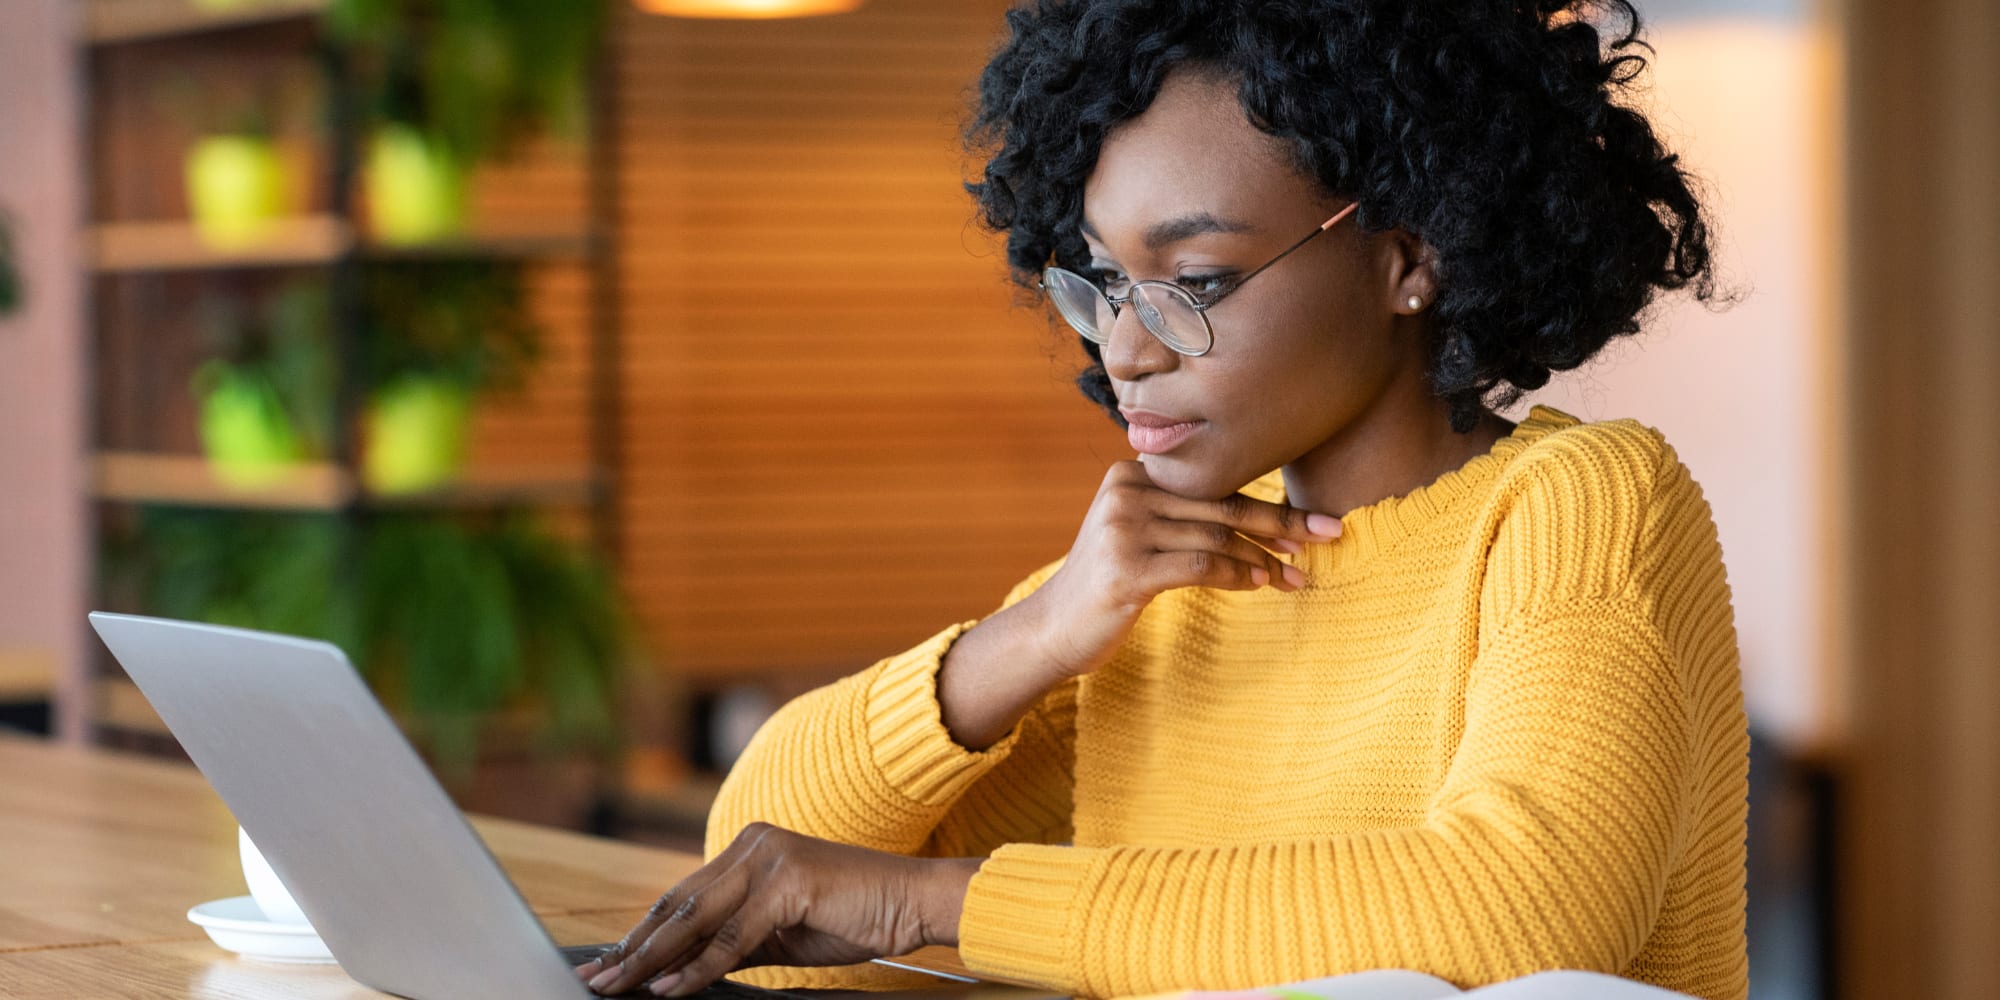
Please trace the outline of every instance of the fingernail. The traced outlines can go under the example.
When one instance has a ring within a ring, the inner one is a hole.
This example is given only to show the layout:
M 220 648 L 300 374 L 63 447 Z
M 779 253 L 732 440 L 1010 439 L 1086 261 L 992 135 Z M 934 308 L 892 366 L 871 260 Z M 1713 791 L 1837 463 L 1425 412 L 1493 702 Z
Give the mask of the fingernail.
M 588 985 L 590 989 L 600 991 L 616 979 L 622 968 L 622 962 L 607 968 L 589 981 Z
M 1342 532 L 1342 525 L 1338 519 L 1325 515 L 1316 513 L 1307 515 L 1306 522 L 1309 531 L 1318 536 L 1329 538 L 1339 537 Z
M 596 959 L 578 966 L 575 969 L 576 974 L 581 978 L 587 981 L 599 971 L 600 962 Z
M 683 978 L 683 974 L 679 971 L 661 977 L 652 983 L 649 988 L 654 994 L 663 996 L 675 987 L 679 985 Z
M 1268 571 L 1260 567 L 1251 567 L 1250 574 L 1253 584 L 1260 587 L 1266 585 L 1269 581 L 1269 575 Z
M 1281 552 L 1292 554 L 1300 554 L 1303 550 L 1303 546 L 1296 542 L 1289 539 L 1278 538 L 1272 540 L 1272 547 Z
M 1283 568 L 1283 576 L 1288 583 L 1295 587 L 1302 587 L 1306 581 L 1305 574 L 1296 567 L 1288 565 Z

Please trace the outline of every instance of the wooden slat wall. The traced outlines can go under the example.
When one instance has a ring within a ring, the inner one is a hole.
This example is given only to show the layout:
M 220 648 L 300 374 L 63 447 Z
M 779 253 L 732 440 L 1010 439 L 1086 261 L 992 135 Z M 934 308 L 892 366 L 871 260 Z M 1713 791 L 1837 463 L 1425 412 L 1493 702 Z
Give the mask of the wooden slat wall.
M 530 265 L 524 275 L 531 310 L 543 333 L 542 352 L 532 377 L 517 390 L 491 395 L 480 410 L 475 430 L 473 462 L 491 466 L 583 467 L 589 460 L 589 379 L 590 270 L 587 264 L 571 261 L 542 261 Z M 587 151 L 580 144 L 550 140 L 529 144 L 502 162 L 481 167 L 471 194 L 475 219 L 511 229 L 582 230 L 589 224 L 585 174 Z
M 592 375 L 590 369 L 591 263 L 572 260 L 546 260 L 529 263 L 523 275 L 531 315 L 540 327 L 542 350 L 530 376 L 519 387 L 487 394 L 476 411 L 470 463 L 485 468 L 525 467 L 540 470 L 585 470 L 593 459 L 590 443 Z M 502 229 L 559 232 L 586 229 L 590 224 L 587 186 L 588 149 L 580 142 L 545 138 L 529 143 L 501 162 L 482 165 L 475 178 L 471 197 L 473 220 Z M 590 536 L 590 511 L 580 506 L 566 505 L 543 510 L 545 524 L 560 534 L 580 541 Z
M 1065 551 L 1106 464 L 1126 454 L 1121 435 L 1069 386 L 1080 355 L 1037 311 L 1015 308 L 996 243 L 972 225 L 957 134 L 974 78 L 1000 32 L 1005 3 L 874 0 L 852 16 L 765 22 L 689 21 L 622 12 L 618 73 L 625 463 L 621 500 L 626 583 L 667 669 L 696 678 L 845 673 L 906 647 L 948 623 L 986 613 L 1019 577 Z

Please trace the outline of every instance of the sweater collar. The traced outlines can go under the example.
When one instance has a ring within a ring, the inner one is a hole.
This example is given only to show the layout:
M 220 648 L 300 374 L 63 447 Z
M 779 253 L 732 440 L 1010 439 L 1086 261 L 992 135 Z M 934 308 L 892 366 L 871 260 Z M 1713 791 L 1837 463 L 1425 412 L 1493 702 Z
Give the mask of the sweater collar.
M 1429 523 L 1459 501 L 1489 485 L 1497 475 L 1523 448 L 1551 432 L 1580 424 L 1578 418 L 1553 407 L 1536 404 L 1511 432 L 1495 441 L 1490 449 L 1416 490 L 1350 510 L 1342 517 L 1343 535 L 1332 543 L 1308 544 L 1302 554 L 1285 557 L 1313 579 L 1370 558 Z M 1241 489 L 1246 495 L 1282 504 L 1286 502 L 1281 470 L 1272 470 Z

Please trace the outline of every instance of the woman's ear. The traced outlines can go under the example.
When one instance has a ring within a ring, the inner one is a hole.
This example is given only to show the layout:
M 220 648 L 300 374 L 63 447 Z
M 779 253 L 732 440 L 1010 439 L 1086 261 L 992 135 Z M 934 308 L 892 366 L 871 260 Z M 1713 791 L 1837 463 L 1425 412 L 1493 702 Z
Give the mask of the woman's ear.
M 1389 294 L 1388 307 L 1392 313 L 1410 315 L 1422 312 L 1434 302 L 1438 285 L 1435 270 L 1435 251 L 1419 237 L 1401 229 L 1392 231 L 1390 243 Z

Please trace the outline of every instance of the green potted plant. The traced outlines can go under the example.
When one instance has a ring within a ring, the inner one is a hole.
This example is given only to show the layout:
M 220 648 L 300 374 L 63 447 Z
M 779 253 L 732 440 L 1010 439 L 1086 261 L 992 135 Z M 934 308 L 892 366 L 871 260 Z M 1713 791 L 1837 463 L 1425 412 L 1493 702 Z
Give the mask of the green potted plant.
M 403 123 L 437 139 L 463 163 L 508 155 L 520 139 L 543 129 L 570 136 L 578 135 L 585 117 L 588 71 L 608 8 L 607 0 L 485 0 L 479 3 L 426 0 L 333 0 L 325 16 L 330 29 L 355 55 L 370 94 L 371 114 L 378 121 Z
M 364 360 L 371 396 L 364 418 L 362 472 L 364 484 L 375 493 L 394 494 L 430 489 L 450 481 L 462 467 L 473 400 L 482 392 L 515 387 L 538 353 L 539 333 L 529 319 L 519 264 L 501 261 L 452 260 L 371 268 L 364 281 L 368 325 L 364 340 Z
M 395 496 L 447 485 L 463 469 L 474 402 L 483 393 L 516 387 L 539 352 L 539 333 L 528 316 L 518 263 L 448 260 L 373 266 L 364 272 L 365 320 L 362 361 L 369 392 L 361 417 L 360 481 L 372 493 Z M 209 299 L 203 312 L 213 357 L 197 369 L 190 385 L 197 398 L 204 451 L 219 479 L 242 488 L 268 486 L 291 474 L 298 463 L 329 457 L 336 376 L 327 325 L 327 291 L 321 284 L 300 281 L 261 305 L 228 298 Z
M 601 750 L 614 730 L 611 707 L 618 665 L 628 653 L 631 633 L 609 575 L 576 546 L 561 541 L 518 513 L 480 522 L 421 516 L 384 517 L 371 524 L 362 560 L 363 604 L 359 614 L 370 655 L 370 681 L 406 706 L 440 759 L 463 763 L 475 758 L 482 722 L 503 709 L 526 705 L 547 721 L 551 749 L 582 740 Z
M 277 135 L 301 115 L 310 89 L 296 72 L 273 71 L 225 90 L 182 76 L 164 91 L 176 114 L 197 132 L 182 163 L 189 216 L 198 236 L 211 247 L 238 249 L 267 239 L 277 221 L 298 211 L 304 184 L 280 147 Z
M 276 145 L 267 134 L 243 131 L 201 136 L 189 149 L 184 164 L 189 213 L 198 235 L 212 247 L 231 249 L 253 245 L 267 237 L 275 222 L 287 214 L 289 184 Z
M 407 123 L 391 122 L 377 129 L 370 138 L 363 176 L 369 230 L 375 239 L 391 244 L 416 244 L 449 236 L 464 230 L 468 212 L 468 169 L 443 142 Z
M 613 706 L 621 671 L 636 655 L 635 633 L 609 571 L 579 546 L 562 540 L 527 514 L 459 515 L 419 512 L 382 512 L 366 518 L 353 535 L 332 515 L 217 511 L 148 507 L 132 535 L 109 541 L 107 567 L 155 614 L 327 639 L 341 646 L 448 782 L 463 787 L 488 743 L 487 722 L 507 710 L 534 718 L 542 736 L 529 750 L 609 760 L 620 744 Z
M 334 0 L 325 17 L 334 34 L 354 53 L 367 91 L 370 117 L 380 123 L 368 141 L 363 184 L 372 235 L 389 243 L 421 242 L 460 230 L 466 218 L 467 172 L 479 161 L 508 156 L 526 135 L 545 130 L 565 137 L 578 135 L 586 115 L 585 96 L 589 65 L 607 9 L 606 0 L 487 0 L 477 3 L 425 0 Z
M 202 445 L 217 479 L 242 489 L 274 484 L 295 470 L 297 463 L 324 456 L 330 439 L 335 375 L 325 323 L 328 306 L 324 287 L 303 281 L 287 286 L 265 303 L 249 303 L 219 296 L 203 301 L 203 327 L 210 342 L 211 359 L 198 368 L 190 384 L 197 399 Z

